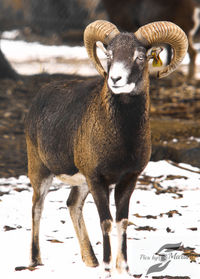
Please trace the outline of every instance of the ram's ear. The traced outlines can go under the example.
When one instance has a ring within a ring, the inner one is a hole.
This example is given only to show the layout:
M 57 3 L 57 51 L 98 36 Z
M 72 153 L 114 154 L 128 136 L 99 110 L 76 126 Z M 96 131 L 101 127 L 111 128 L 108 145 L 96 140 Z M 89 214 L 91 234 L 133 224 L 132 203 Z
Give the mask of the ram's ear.
M 157 47 L 153 46 L 155 47 L 150 48 L 147 52 L 146 56 L 148 61 L 152 60 L 153 61 L 149 63 L 149 72 L 152 77 L 157 77 L 157 74 L 159 70 L 163 69 L 163 63 L 160 57 L 161 56 L 159 56 L 163 49 L 162 47 L 156 46 Z
M 96 46 L 102 50 L 107 57 L 108 52 L 107 51 L 107 50 L 102 42 L 98 41 L 97 43 L 96 41 Z
M 149 49 L 147 52 L 147 59 L 150 60 L 150 59 L 159 60 L 160 58 L 159 56 L 160 54 L 163 50 L 163 48 L 158 46 L 159 47 L 154 47 Z

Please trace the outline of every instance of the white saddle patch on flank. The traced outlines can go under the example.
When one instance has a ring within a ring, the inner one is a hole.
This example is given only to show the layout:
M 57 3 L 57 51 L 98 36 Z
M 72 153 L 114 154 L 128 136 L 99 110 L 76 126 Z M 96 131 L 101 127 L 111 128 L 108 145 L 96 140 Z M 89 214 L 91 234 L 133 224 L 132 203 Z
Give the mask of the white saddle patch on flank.
M 64 174 L 63 174 L 56 176 L 57 178 L 63 182 L 72 186 L 80 186 L 86 183 L 86 179 L 84 175 L 83 175 L 80 172 L 76 173 L 76 174 L 72 176 Z

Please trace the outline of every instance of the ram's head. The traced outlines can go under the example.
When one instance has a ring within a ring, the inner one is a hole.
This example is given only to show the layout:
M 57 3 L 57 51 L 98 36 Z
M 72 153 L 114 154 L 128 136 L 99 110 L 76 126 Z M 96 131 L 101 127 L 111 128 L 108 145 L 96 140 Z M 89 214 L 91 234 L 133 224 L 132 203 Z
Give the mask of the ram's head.
M 102 76 L 107 78 L 109 87 L 114 94 L 123 93 L 129 93 L 135 90 L 137 84 L 142 78 L 144 69 L 148 69 L 148 61 L 152 58 L 158 58 L 161 49 L 159 45 L 168 44 L 173 48 L 173 57 L 169 65 L 163 67 L 157 71 L 157 77 L 161 78 L 166 76 L 173 72 L 182 61 L 188 49 L 188 41 L 186 36 L 182 29 L 173 23 L 165 21 L 154 22 L 141 27 L 134 33 L 120 33 L 116 26 L 109 22 L 101 20 L 97 20 L 86 27 L 84 34 L 84 42 L 89 56 L 98 71 Z M 96 53 L 96 42 L 100 42 L 102 47 L 107 57 L 107 73 L 104 69 Z

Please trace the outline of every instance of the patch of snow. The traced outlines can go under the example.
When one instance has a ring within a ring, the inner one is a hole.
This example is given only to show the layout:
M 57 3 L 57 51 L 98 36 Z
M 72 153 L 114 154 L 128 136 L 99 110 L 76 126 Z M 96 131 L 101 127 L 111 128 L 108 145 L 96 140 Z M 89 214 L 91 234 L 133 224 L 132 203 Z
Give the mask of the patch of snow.
M 53 73 L 63 73 L 68 74 L 87 75 L 96 75 L 97 72 L 94 67 L 89 60 L 85 47 L 81 46 L 75 46 L 73 47 L 64 45 L 58 46 L 53 45 L 51 46 L 41 44 L 37 42 L 32 43 L 23 41 L 14 41 L 5 39 L 1 39 L 1 49 L 14 68 L 21 74 L 27 75 L 40 73 L 44 72 Z M 103 64 L 105 67 L 105 54 L 98 47 L 97 53 Z
M 67 74 L 88 75 L 86 76 L 98 74 L 89 60 L 85 47 L 81 46 L 66 46 L 68 45 L 54 46 L 55 45 L 50 46 L 44 45 L 37 42 L 32 43 L 23 41 L 11 40 L 12 36 L 14 38 L 17 34 L 17 30 L 10 33 L 4 33 L 1 42 L 1 48 L 3 52 L 14 68 L 21 74 L 28 75 L 32 74 L 36 74 L 44 72 L 51 73 L 63 73 Z M 106 67 L 106 62 L 105 55 L 101 49 L 97 48 L 97 53 L 102 62 L 103 66 Z M 188 53 L 181 64 L 186 66 L 189 62 L 189 58 Z M 164 50 L 161 54 L 161 59 L 165 62 L 166 53 Z M 197 56 L 197 65 L 200 65 L 200 53 Z
M 192 136 L 188 139 L 191 141 L 195 141 L 199 143 L 200 143 L 200 138 L 197 138 L 193 136 Z
M 199 197 L 200 185 L 200 174 L 191 172 L 200 170 L 185 164 L 181 164 L 186 170 L 173 165 L 166 161 L 149 162 L 141 177 L 150 176 L 152 180 L 159 179 L 159 183 L 165 188 L 177 186 L 183 198 L 177 198 L 174 193 L 157 194 L 151 183 L 147 186 L 140 182 L 131 197 L 129 219 L 134 225 L 128 226 L 128 255 L 130 270 L 134 275 L 143 274 L 141 278 L 152 278 L 152 276 L 162 276 L 166 275 L 177 276 L 188 276 L 192 279 L 198 279 L 200 272 L 200 261 L 198 256 L 195 262 L 191 262 L 187 257 L 183 257 L 183 252 L 179 251 L 166 254 L 171 263 L 162 271 L 153 273 L 146 276 L 148 269 L 155 264 L 165 264 L 155 254 L 163 245 L 168 244 L 182 243 L 184 247 L 188 246 L 194 248 L 196 253 L 200 253 L 199 231 L 200 227 L 200 201 Z M 88 268 L 82 262 L 78 244 L 66 204 L 66 200 L 70 191 L 70 187 L 54 179 L 51 189 L 46 199 L 41 223 L 40 242 L 42 257 L 44 266 L 39 267 L 34 271 L 25 270 L 21 271 L 15 271 L 16 266 L 28 266 L 29 262 L 31 235 L 31 217 L 32 189 L 29 184 L 29 180 L 25 175 L 18 178 L 0 179 L 0 248 L 0 260 L 1 264 L 0 277 L 8 279 L 37 278 L 43 276 L 50 278 L 77 278 L 81 277 L 92 278 L 98 278 L 102 272 L 102 267 L 94 268 Z M 102 258 L 102 239 L 97 210 L 90 194 L 85 202 L 84 211 L 85 220 L 94 250 L 101 264 Z M 114 224 L 111 239 L 114 254 L 112 259 L 115 259 L 117 244 L 116 228 Z M 112 191 L 111 196 L 111 213 L 115 215 L 114 196 Z M 114 271 L 112 278 L 129 278 L 124 275 L 119 275 Z M 136 230 L 148 226 L 157 230 Z M 166 214 L 170 211 L 175 211 L 171 218 Z M 52 239 L 60 240 L 60 243 L 49 242 Z M 165 178 L 174 175 L 170 180 Z M 14 229 L 6 230 L 6 226 Z M 144 216 L 154 216 L 148 219 Z M 166 228 L 171 229 L 168 233 Z
M 15 30 L 11 30 L 2 32 L 1 37 L 1 39 L 13 40 L 17 38 L 18 35 L 19 37 L 20 31 L 16 29 Z

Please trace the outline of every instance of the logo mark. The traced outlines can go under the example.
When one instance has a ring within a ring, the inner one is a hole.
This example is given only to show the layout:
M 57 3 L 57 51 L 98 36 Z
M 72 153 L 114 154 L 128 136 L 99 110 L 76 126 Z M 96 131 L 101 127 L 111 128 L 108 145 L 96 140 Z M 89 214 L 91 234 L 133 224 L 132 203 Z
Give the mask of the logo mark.
M 160 263 L 153 265 L 149 268 L 146 275 L 150 274 L 151 273 L 160 272 L 167 268 L 167 267 L 171 261 L 171 259 L 170 258 L 167 262 L 168 257 L 169 259 L 168 254 L 164 253 L 163 255 L 163 252 L 170 252 L 178 250 L 181 245 L 181 241 L 180 243 L 172 244 L 166 244 L 161 247 L 155 254 L 155 255 L 159 256 Z M 172 256 L 171 258 L 173 258 Z

